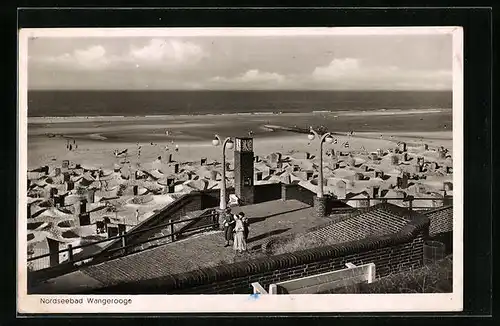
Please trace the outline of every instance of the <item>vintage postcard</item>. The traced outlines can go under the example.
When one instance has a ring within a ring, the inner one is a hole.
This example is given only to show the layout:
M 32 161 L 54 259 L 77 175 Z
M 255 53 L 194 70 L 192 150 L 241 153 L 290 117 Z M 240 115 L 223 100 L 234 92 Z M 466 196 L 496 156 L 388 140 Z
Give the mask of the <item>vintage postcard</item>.
M 461 311 L 463 302 L 463 29 L 452 27 L 247 28 L 21 29 L 19 34 L 18 181 L 18 313 L 30 313 L 357 312 Z

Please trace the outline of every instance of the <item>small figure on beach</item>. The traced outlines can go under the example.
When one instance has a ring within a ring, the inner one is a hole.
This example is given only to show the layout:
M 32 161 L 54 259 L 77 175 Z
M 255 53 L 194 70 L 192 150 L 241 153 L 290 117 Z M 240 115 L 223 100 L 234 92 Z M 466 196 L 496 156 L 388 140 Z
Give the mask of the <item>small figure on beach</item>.
M 245 229 L 244 224 L 240 215 L 236 216 L 234 232 L 236 234 L 234 235 L 233 248 L 234 250 L 239 252 L 240 253 L 247 250 L 247 246 L 245 238 Z
M 179 145 L 177 144 L 174 146 L 176 147 L 175 150 L 177 153 L 179 150 Z
M 140 210 L 136 209 L 135 214 L 136 221 L 139 222 L 139 211 Z
M 223 247 L 228 247 L 233 239 L 233 235 L 234 227 L 236 222 L 235 220 L 235 216 L 229 212 L 228 213 L 225 220 L 223 221 L 224 231 L 226 243 Z

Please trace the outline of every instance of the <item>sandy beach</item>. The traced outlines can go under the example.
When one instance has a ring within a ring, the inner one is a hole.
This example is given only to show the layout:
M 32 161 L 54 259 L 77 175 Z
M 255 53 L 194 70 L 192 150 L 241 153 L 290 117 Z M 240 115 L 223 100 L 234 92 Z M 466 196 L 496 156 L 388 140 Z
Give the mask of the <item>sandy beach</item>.
M 127 149 L 132 163 L 137 163 L 138 146 L 141 146 L 141 161 L 146 162 L 171 152 L 178 161 L 220 158 L 220 150 L 210 145 L 215 133 L 223 137 L 248 136 L 250 132 L 254 138 L 256 155 L 266 155 L 274 151 L 304 150 L 314 152 L 318 146 L 309 146 L 306 135 L 280 131 L 270 131 L 263 126 L 267 124 L 305 128 L 323 126 L 333 132 L 346 134 L 337 136 L 339 144 L 330 146 L 340 151 L 340 145 L 348 141 L 350 146 L 349 150 L 365 149 L 369 151 L 386 148 L 402 140 L 410 143 L 421 144 L 424 140 L 430 145 L 452 147 L 451 111 L 444 110 L 425 110 L 395 111 L 310 113 L 221 115 L 134 117 L 110 117 L 28 118 L 28 167 L 32 168 L 55 161 L 66 159 L 108 168 L 116 162 L 112 151 Z M 67 151 L 66 144 L 68 140 L 75 140 L 78 147 L 75 151 Z M 346 136 L 349 131 L 355 131 L 351 137 Z M 179 145 L 179 151 L 174 153 L 175 145 Z

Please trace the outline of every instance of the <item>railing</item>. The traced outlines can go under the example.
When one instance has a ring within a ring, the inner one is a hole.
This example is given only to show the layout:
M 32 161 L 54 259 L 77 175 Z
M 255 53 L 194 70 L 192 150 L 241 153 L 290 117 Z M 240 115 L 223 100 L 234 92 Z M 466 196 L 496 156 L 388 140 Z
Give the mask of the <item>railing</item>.
M 49 253 L 28 258 L 27 261 L 31 262 L 47 258 L 48 257 L 59 255 L 68 252 L 68 260 L 57 265 L 75 265 L 78 263 L 84 263 L 92 261 L 96 256 L 102 256 L 102 251 L 89 255 L 75 258 L 74 251 L 99 244 L 117 240 L 121 240 L 120 246 L 116 248 L 108 248 L 105 253 L 115 257 L 125 255 L 129 253 L 131 248 L 140 246 L 144 244 L 166 238 L 170 238 L 170 242 L 174 242 L 183 235 L 206 229 L 214 228 L 218 228 L 219 224 L 218 222 L 219 214 L 217 210 L 213 209 L 207 209 L 197 217 L 188 219 L 174 221 L 158 225 L 141 230 L 133 231 L 101 240 L 73 247 L 70 243 L 67 248 Z M 169 229 L 169 234 L 157 237 L 149 238 L 141 241 L 135 241 L 128 243 L 127 238 L 143 235 L 149 232 L 161 229 Z M 204 219 L 209 219 L 210 223 L 195 227 L 191 227 Z M 188 222 L 187 225 L 176 231 L 174 229 L 174 225 Z M 119 255 L 114 256 L 115 252 Z
M 340 201 L 346 203 L 352 201 L 368 202 L 367 206 L 371 206 L 373 201 L 380 203 L 387 203 L 391 201 L 399 201 L 408 203 L 407 206 L 401 206 L 407 208 L 410 210 L 428 210 L 437 208 L 442 206 L 416 206 L 412 203 L 415 201 L 424 201 L 443 202 L 443 206 L 447 205 L 447 204 L 451 205 L 453 197 L 451 196 L 447 196 L 440 198 L 429 197 L 425 198 L 416 198 L 412 196 L 408 196 L 404 198 L 392 197 L 383 197 L 379 198 L 377 197 L 355 198 L 335 199 L 336 201 Z M 342 208 L 334 208 L 335 210 L 340 209 L 344 209 Z M 351 209 L 350 207 L 346 209 Z

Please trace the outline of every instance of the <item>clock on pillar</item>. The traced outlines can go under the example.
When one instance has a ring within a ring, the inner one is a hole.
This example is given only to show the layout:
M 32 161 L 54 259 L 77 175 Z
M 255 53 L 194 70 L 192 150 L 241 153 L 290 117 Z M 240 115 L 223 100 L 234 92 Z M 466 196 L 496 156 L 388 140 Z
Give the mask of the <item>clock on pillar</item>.
M 253 204 L 254 200 L 254 161 L 253 142 L 253 138 L 235 138 L 234 161 L 234 177 L 235 193 L 243 205 Z

